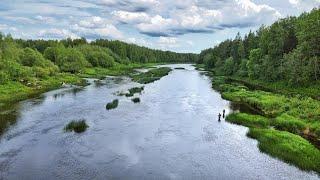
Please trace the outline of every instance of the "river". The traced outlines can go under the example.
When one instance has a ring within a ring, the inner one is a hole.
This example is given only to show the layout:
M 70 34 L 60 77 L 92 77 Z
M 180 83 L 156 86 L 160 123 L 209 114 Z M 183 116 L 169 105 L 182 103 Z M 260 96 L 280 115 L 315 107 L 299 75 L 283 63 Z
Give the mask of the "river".
M 132 87 L 142 86 L 125 77 L 109 77 L 98 84 L 90 80 L 92 84 L 83 88 L 65 88 L 48 92 L 36 98 L 23 101 L 9 108 L 13 112 L 5 115 L 0 113 L 1 122 L 9 125 L 1 126 L 0 155 L 0 179 L 136 179 L 283 179 L 320 179 L 315 173 L 309 173 L 260 152 L 257 146 L 257 141 L 246 137 L 247 128 L 229 123 L 224 120 L 218 123 L 218 113 L 225 109 L 227 114 L 237 109 L 230 102 L 222 99 L 219 93 L 212 89 L 210 79 L 205 75 L 195 70 L 193 66 L 187 65 L 167 65 L 171 67 L 184 67 L 186 70 L 174 70 L 167 76 L 158 81 L 146 85 L 142 95 L 135 95 L 141 99 L 141 103 L 135 105 L 128 97 L 119 97 L 115 93 L 119 91 L 124 91 Z M 67 133 L 62 130 L 70 120 L 85 119 L 90 127 L 83 134 Z M 107 103 L 118 98 L 120 103 L 117 109 L 108 111 L 105 107 Z

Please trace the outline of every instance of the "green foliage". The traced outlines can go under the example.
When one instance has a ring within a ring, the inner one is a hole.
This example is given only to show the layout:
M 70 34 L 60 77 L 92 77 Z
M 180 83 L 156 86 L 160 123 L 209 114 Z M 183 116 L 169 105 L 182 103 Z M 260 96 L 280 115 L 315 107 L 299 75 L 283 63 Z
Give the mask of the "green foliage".
M 68 132 L 73 131 L 77 133 L 81 133 L 85 131 L 86 131 L 86 130 L 89 126 L 87 125 L 85 120 L 81 120 L 77 121 L 74 120 L 70 122 L 65 126 L 64 130 Z
M 320 174 L 320 151 L 306 140 L 301 137 L 297 135 L 292 134 L 288 132 L 269 129 L 250 129 L 247 135 L 252 138 L 257 139 L 259 143 L 259 149 L 263 152 L 267 153 L 284 161 L 292 164 L 304 170 L 314 171 Z
M 114 109 L 118 107 L 119 101 L 120 100 L 116 99 L 106 105 L 106 109 L 109 110 Z
M 231 58 L 226 59 L 226 61 L 224 65 L 224 71 L 225 75 L 232 75 L 234 71 L 235 63 L 233 57 L 229 57 Z
M 299 87 L 306 86 L 310 86 L 315 82 L 319 81 L 320 77 L 320 47 L 319 43 L 320 35 L 320 25 L 319 20 L 320 9 L 316 8 L 309 13 L 304 13 L 298 17 L 288 17 L 279 20 L 267 27 L 263 26 L 256 32 L 250 32 L 241 39 L 239 32 L 233 41 L 229 39 L 222 42 L 213 48 L 203 50 L 200 54 L 198 63 L 204 63 L 208 70 L 212 68 L 216 75 L 236 75 L 242 77 L 248 77 L 253 80 L 261 80 L 265 82 L 287 82 L 287 85 Z M 244 65 L 243 59 L 248 59 L 246 68 Z M 229 58 L 232 57 L 233 62 Z
M 83 45 L 77 48 L 84 54 L 84 55 L 86 59 L 91 65 L 95 67 L 99 67 L 108 68 L 113 66 L 115 62 L 114 63 L 114 58 L 110 55 L 108 53 L 109 51 L 104 49 L 107 49 L 96 46 L 88 45 Z
M 159 67 L 161 68 L 152 69 L 147 72 L 143 73 L 135 74 L 137 75 L 132 75 L 133 82 L 134 81 L 135 81 L 142 84 L 147 84 L 155 81 L 160 79 L 162 77 L 168 75 L 171 70 L 170 68 L 166 67 Z
M 88 64 L 88 63 L 85 59 L 84 55 L 78 50 L 73 48 L 67 48 L 62 51 L 62 52 L 58 57 L 58 61 L 57 63 L 62 71 L 64 72 L 77 73 L 84 69 Z
M 266 128 L 269 126 L 270 122 L 268 119 L 262 116 L 256 115 L 252 115 L 244 113 L 231 113 L 233 114 L 229 114 L 226 118 L 227 121 L 232 123 L 242 125 L 248 127 L 255 127 Z

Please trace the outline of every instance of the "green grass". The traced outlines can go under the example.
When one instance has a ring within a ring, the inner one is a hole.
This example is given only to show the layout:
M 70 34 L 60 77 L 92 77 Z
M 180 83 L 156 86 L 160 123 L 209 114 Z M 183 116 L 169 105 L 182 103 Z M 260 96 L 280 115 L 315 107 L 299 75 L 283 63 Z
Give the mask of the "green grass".
M 70 122 L 65 126 L 64 130 L 67 132 L 69 132 L 73 131 L 77 133 L 81 133 L 85 131 L 86 131 L 86 130 L 89 126 L 87 125 L 85 120 L 80 120 L 78 121 L 74 120 Z
M 136 74 L 131 76 L 133 80 L 134 81 L 143 84 L 147 84 L 155 81 L 161 79 L 161 77 L 168 75 L 171 70 L 171 68 L 165 67 L 159 67 L 161 68 L 153 69 L 149 70 L 148 72 Z
M 129 75 L 135 72 L 134 70 L 140 68 L 146 68 L 153 67 L 153 66 L 158 64 L 154 63 L 147 63 L 145 64 L 130 64 L 126 65 L 122 64 L 117 64 L 114 66 L 110 68 L 101 68 L 97 67 L 91 68 L 86 68 L 83 72 L 79 74 L 80 77 L 93 78 L 97 78 L 102 79 L 106 77 L 107 76 L 114 76 Z
M 140 103 L 140 98 L 137 97 L 132 99 L 131 98 L 132 102 L 136 103 Z
M 144 86 L 140 87 L 136 87 L 130 88 L 128 91 L 130 92 L 125 94 L 126 97 L 131 97 L 135 95 L 133 94 L 140 93 L 144 90 Z
M 255 127 L 266 128 L 270 125 L 270 121 L 266 118 L 262 116 L 256 115 L 252 115 L 244 113 L 231 113 L 233 114 L 229 114 L 226 118 L 227 121 L 235 124 L 242 125 L 248 127 Z
M 275 118 L 275 119 L 272 123 L 272 124 L 276 129 L 290 132 L 296 134 L 302 134 L 302 132 L 306 129 L 307 125 L 305 122 L 299 119 L 294 117 L 287 114 L 283 114 L 279 116 Z
M 275 130 L 271 129 L 259 129 L 251 128 L 247 135 L 250 137 L 258 140 L 259 144 L 258 146 L 261 151 L 269 154 L 274 157 L 276 157 L 286 162 L 294 165 L 298 167 L 303 170 L 314 171 L 320 174 L 320 151 L 306 140 L 301 137 L 297 135 L 292 134 L 288 132 Z
M 63 82 L 69 84 L 85 85 L 86 84 L 85 80 L 82 79 L 74 75 L 66 73 L 61 73 L 54 76 L 48 77 L 41 79 L 34 79 L 28 84 L 24 84 L 20 82 L 12 81 L 5 84 L 0 85 L 0 102 L 5 103 L 12 103 L 32 97 L 40 94 L 47 91 L 55 89 L 61 87 L 61 86 Z
M 116 99 L 106 105 L 106 109 L 109 110 L 114 109 L 118 107 L 119 101 L 120 100 Z
M 181 67 L 177 67 L 173 69 L 180 70 L 185 70 L 185 68 Z

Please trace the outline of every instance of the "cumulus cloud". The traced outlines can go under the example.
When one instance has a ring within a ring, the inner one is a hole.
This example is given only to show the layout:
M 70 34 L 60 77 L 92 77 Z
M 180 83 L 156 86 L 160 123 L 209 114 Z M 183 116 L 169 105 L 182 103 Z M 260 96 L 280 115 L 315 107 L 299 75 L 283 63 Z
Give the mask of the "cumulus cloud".
M 123 36 L 122 32 L 117 29 L 117 27 L 112 24 L 110 24 L 108 20 L 105 19 L 98 16 L 94 16 L 79 21 L 79 22 L 72 25 L 71 28 L 72 31 L 81 36 L 84 37 L 91 39 L 102 38 L 106 38 L 121 39 L 124 37 Z
M 151 13 L 139 12 L 117 11 L 113 12 L 115 19 L 122 23 L 127 23 L 131 24 L 135 27 L 142 33 L 151 36 L 173 36 L 191 33 L 209 33 L 226 28 L 235 27 L 248 27 L 263 24 L 268 24 L 282 16 L 276 9 L 264 4 L 260 5 L 256 4 L 250 0 L 235 0 L 226 4 L 229 4 L 218 9 L 210 8 L 209 2 L 190 0 L 185 0 L 189 3 L 179 0 L 176 1 L 172 2 L 173 8 L 166 9 L 161 11 L 162 6 L 163 4 L 167 5 L 169 2 L 165 2 L 159 6 L 160 10 L 156 9 Z M 204 6 L 205 3 L 208 7 Z

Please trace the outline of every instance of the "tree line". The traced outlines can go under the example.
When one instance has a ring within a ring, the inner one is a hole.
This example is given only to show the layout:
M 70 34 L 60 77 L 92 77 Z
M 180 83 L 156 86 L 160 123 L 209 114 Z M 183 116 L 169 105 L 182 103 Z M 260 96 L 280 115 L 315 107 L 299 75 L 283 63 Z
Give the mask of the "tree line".
M 122 64 L 127 65 L 131 63 L 167 62 L 177 63 L 182 62 L 195 62 L 198 58 L 198 54 L 184 53 L 179 53 L 167 51 L 155 50 L 119 41 L 113 41 L 101 39 L 89 42 L 84 38 L 78 39 L 50 40 L 34 40 L 14 39 L 9 35 L 0 34 L 0 84 L 3 84 L 9 81 L 22 81 L 26 79 L 41 78 L 53 75 L 60 72 L 79 73 L 85 68 L 95 67 L 108 68 Z
M 229 39 L 212 48 L 204 50 L 200 53 L 199 62 L 205 64 L 205 68 L 212 69 L 216 75 L 222 75 L 244 77 L 269 82 L 284 81 L 291 85 L 300 86 L 307 85 L 319 80 L 320 76 L 320 8 L 315 8 L 311 12 L 302 14 L 298 17 L 289 17 L 281 19 L 269 26 L 262 26 L 255 32 L 251 31 L 242 38 L 239 33 L 234 39 Z

